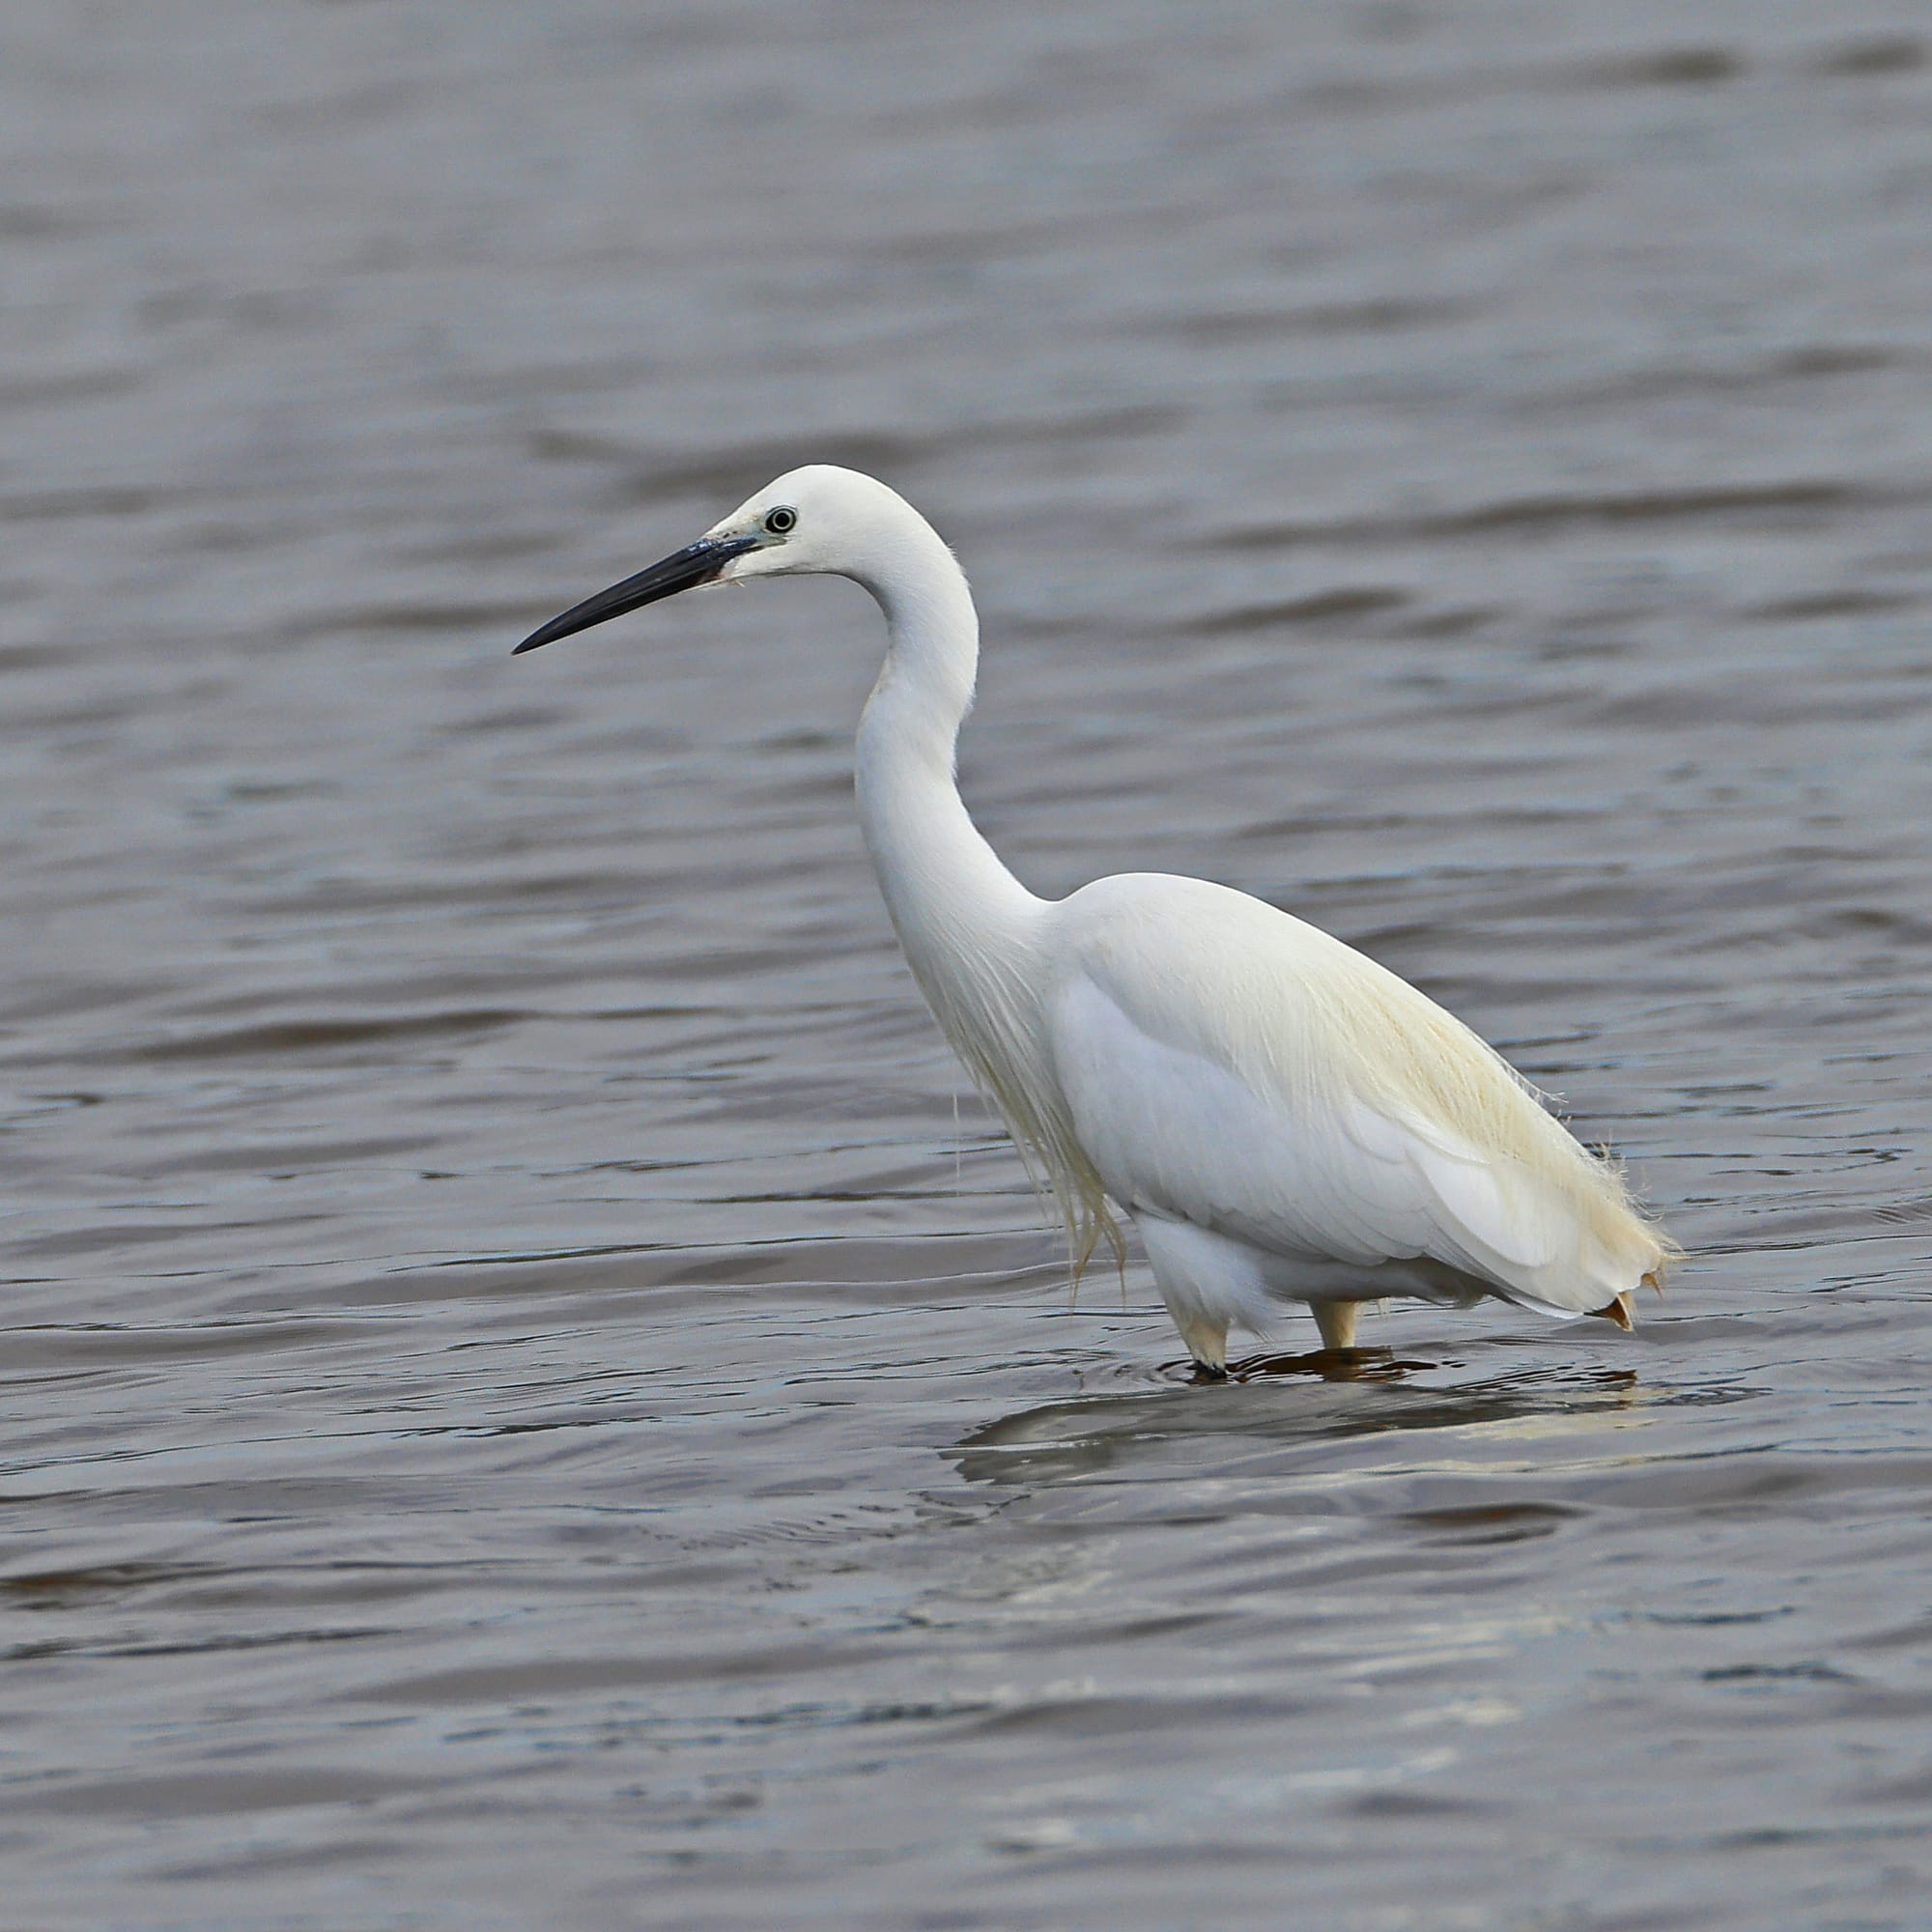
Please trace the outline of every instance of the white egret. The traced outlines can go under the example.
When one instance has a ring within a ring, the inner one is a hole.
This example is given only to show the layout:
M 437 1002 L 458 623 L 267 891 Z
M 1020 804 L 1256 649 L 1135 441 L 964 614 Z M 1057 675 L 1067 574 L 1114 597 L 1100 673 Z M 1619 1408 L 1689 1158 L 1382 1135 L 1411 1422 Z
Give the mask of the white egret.
M 1136 1225 L 1165 1303 L 1197 1364 L 1224 1374 L 1230 1328 L 1268 1332 L 1297 1301 L 1311 1306 L 1325 1348 L 1352 1347 L 1358 1304 L 1399 1293 L 1462 1306 L 1491 1295 L 1562 1320 L 1592 1314 L 1630 1327 L 1632 1291 L 1660 1282 L 1677 1250 L 1637 1209 L 1615 1169 L 1581 1147 L 1495 1051 L 1410 984 L 1326 933 L 1238 891 L 1190 878 L 1144 873 L 1105 878 L 1053 902 L 1026 891 L 974 826 L 955 784 L 954 743 L 975 693 L 979 622 L 955 557 L 917 510 L 872 477 L 815 465 L 786 473 L 687 548 L 557 616 L 517 647 L 525 652 L 697 584 L 805 573 L 842 574 L 871 592 L 888 622 L 887 658 L 857 732 L 857 795 L 865 838 L 907 960 L 945 1035 L 999 1109 L 1064 1216 L 1078 1270 L 1103 1237 L 1120 1246 L 1114 1204 Z

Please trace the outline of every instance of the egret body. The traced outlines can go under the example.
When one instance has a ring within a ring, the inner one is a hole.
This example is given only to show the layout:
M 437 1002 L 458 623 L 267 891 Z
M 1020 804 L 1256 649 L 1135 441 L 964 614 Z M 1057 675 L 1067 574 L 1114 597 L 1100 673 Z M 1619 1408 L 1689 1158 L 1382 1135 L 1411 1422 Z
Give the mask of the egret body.
M 1169 1312 L 1198 1364 L 1224 1372 L 1230 1328 L 1270 1331 L 1296 1302 L 1312 1308 L 1325 1348 L 1351 1347 L 1358 1304 L 1399 1293 L 1463 1306 L 1489 1295 L 1565 1320 L 1589 1313 L 1629 1327 L 1632 1291 L 1660 1282 L 1675 1248 L 1638 1212 L 1616 1171 L 1578 1144 L 1492 1048 L 1396 975 L 1322 931 L 1237 891 L 1190 878 L 1142 873 L 1105 878 L 1053 902 L 1022 887 L 976 828 L 955 785 L 954 743 L 975 693 L 978 619 L 962 569 L 924 518 L 882 483 L 847 469 L 813 465 L 785 474 L 688 548 L 562 613 L 517 647 L 524 652 L 700 583 L 806 573 L 842 574 L 872 593 L 888 623 L 887 657 L 857 733 L 857 795 L 865 838 L 905 956 L 945 1035 L 999 1109 L 1064 1215 L 1078 1265 L 1117 1233 L 1116 1205 L 1136 1226 Z

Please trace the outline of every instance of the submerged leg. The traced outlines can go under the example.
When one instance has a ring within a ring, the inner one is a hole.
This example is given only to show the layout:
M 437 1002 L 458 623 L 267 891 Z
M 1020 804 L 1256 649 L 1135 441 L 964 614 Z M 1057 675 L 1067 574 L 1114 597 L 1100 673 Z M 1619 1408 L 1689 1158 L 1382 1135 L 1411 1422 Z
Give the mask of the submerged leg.
M 1226 1374 L 1227 1345 L 1227 1326 L 1215 1324 L 1201 1316 L 1184 1317 L 1177 1313 L 1174 1318 L 1182 1339 L 1196 1364 L 1211 1376 L 1222 1378 Z
M 1270 1307 L 1252 1257 L 1238 1244 L 1190 1224 L 1144 1212 L 1134 1217 L 1165 1305 L 1196 1363 L 1211 1375 L 1225 1374 L 1228 1333 L 1235 1326 L 1254 1327 L 1264 1324 Z
M 1323 1349 L 1330 1351 L 1351 1350 L 1355 1345 L 1356 1322 L 1359 1304 L 1350 1301 L 1321 1299 L 1310 1303 L 1320 1332 Z

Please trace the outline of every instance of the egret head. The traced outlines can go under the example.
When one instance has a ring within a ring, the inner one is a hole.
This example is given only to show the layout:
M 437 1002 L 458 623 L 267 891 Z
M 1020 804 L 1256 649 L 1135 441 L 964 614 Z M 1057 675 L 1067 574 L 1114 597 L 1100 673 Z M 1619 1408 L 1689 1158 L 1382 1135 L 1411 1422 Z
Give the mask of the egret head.
M 893 490 L 861 472 L 819 464 L 791 470 L 759 492 L 694 543 L 561 613 L 516 647 L 526 652 L 682 591 L 718 582 L 789 574 L 833 573 L 866 579 L 882 547 L 905 540 L 909 529 L 925 533 L 924 522 Z

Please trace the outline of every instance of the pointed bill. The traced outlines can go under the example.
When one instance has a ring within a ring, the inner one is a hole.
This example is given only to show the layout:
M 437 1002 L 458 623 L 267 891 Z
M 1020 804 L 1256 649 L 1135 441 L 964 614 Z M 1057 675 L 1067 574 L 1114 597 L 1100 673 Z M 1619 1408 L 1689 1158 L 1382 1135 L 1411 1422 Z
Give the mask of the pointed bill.
M 732 559 L 758 546 L 758 538 L 751 535 L 703 538 L 657 563 L 578 604 L 539 628 L 516 647 L 514 654 L 527 652 L 674 594 L 714 581 Z

